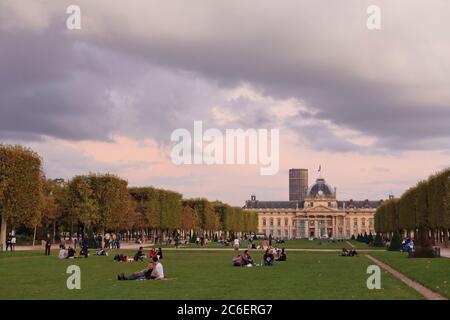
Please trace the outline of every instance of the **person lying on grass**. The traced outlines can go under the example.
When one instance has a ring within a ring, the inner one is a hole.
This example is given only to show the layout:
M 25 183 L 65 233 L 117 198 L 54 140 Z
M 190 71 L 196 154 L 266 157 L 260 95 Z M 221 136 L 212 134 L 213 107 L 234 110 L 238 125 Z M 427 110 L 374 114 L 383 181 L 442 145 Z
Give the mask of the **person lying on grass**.
M 287 257 L 285 251 L 285 250 L 283 247 L 281 251 L 279 250 L 277 259 L 275 260 L 278 261 L 286 261 Z
M 101 249 L 95 253 L 95 255 L 100 256 L 108 256 L 108 253 L 105 249 Z
M 164 279 L 164 273 L 162 264 L 158 261 L 158 259 L 155 255 L 152 259 L 152 263 L 149 264 L 147 268 L 136 272 L 126 277 L 123 273 L 117 276 L 118 280 L 151 280 L 149 279 L 156 280 L 160 280 Z

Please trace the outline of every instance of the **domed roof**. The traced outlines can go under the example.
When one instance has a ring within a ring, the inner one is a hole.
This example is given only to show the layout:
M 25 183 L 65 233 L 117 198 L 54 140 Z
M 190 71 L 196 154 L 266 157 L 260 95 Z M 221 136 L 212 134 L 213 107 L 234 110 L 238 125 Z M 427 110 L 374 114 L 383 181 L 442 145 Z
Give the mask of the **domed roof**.
M 325 197 L 332 196 L 334 193 L 333 188 L 328 184 L 326 183 L 325 179 L 321 178 L 318 178 L 314 184 L 309 187 L 308 191 L 307 196 L 313 198 L 319 196 L 327 196 Z

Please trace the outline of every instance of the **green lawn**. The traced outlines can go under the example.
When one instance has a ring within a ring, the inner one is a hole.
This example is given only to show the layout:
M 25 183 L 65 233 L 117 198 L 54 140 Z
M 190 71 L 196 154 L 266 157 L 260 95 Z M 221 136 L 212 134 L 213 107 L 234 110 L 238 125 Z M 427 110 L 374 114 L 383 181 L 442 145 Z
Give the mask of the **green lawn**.
M 316 240 L 299 239 L 295 240 L 286 240 L 284 244 L 282 243 L 278 244 L 273 241 L 273 246 L 281 247 L 292 249 L 327 249 L 340 250 L 345 247 L 345 248 L 350 249 L 352 246 L 348 243 L 351 243 L 356 249 L 384 250 L 384 248 L 379 248 L 369 247 L 367 244 L 355 241 L 338 241 L 334 242 L 325 240 Z M 210 242 L 203 246 L 206 248 L 223 248 L 224 246 L 216 242 Z M 190 243 L 186 245 L 179 245 L 183 248 L 202 248 L 195 243 L 193 244 Z M 242 241 L 241 243 L 245 248 L 247 245 L 247 241 Z M 261 245 L 261 241 L 259 239 L 254 243 L 257 245 Z M 164 245 L 161 247 L 174 247 L 174 245 Z M 232 248 L 231 243 L 230 246 L 226 247 L 225 248 Z M 146 247 L 150 247 L 149 245 L 145 245 Z
M 432 290 L 437 292 L 449 298 L 450 298 L 450 259 L 446 258 L 409 258 L 407 253 L 384 251 L 382 252 L 378 252 L 370 253 L 372 256 L 388 264 L 395 269 Z
M 50 257 L 43 256 L 41 252 L 28 252 L 0 253 L 0 299 L 421 299 L 420 295 L 382 270 L 382 290 L 369 290 L 366 286 L 366 267 L 373 263 L 365 257 L 339 257 L 336 253 L 288 252 L 288 261 L 276 263 L 273 267 L 240 268 L 231 266 L 232 251 L 185 251 L 181 249 L 176 251 L 166 251 L 163 262 L 166 275 L 169 279 L 165 281 L 116 281 L 116 274 L 123 272 L 127 274 L 143 268 L 147 263 L 120 263 L 113 261 L 113 256 L 60 261 L 56 258 L 56 249 Z M 66 267 L 71 264 L 79 265 L 81 269 L 82 290 L 67 290 L 66 285 Z M 262 251 L 252 253 L 256 259 L 261 259 Z

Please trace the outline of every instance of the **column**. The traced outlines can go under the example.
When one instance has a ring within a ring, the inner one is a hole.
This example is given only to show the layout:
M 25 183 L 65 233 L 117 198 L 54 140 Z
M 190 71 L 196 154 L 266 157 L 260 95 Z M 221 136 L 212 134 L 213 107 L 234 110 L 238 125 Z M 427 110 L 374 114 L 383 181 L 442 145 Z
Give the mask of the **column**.
M 319 231 L 318 222 L 318 218 L 316 218 L 318 217 L 314 218 L 315 231 L 314 234 L 317 239 L 319 236 Z
M 309 220 L 305 220 L 305 237 L 308 238 L 309 238 Z

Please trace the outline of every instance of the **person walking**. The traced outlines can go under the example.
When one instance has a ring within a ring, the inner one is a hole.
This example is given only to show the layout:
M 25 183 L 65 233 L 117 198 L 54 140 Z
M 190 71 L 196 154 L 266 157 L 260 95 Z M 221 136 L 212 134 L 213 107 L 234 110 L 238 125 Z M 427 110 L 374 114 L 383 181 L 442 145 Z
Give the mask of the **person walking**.
M 51 247 L 52 242 L 50 234 L 47 234 L 47 237 L 45 241 L 45 253 L 46 257 L 48 255 L 49 257 L 50 253 Z

